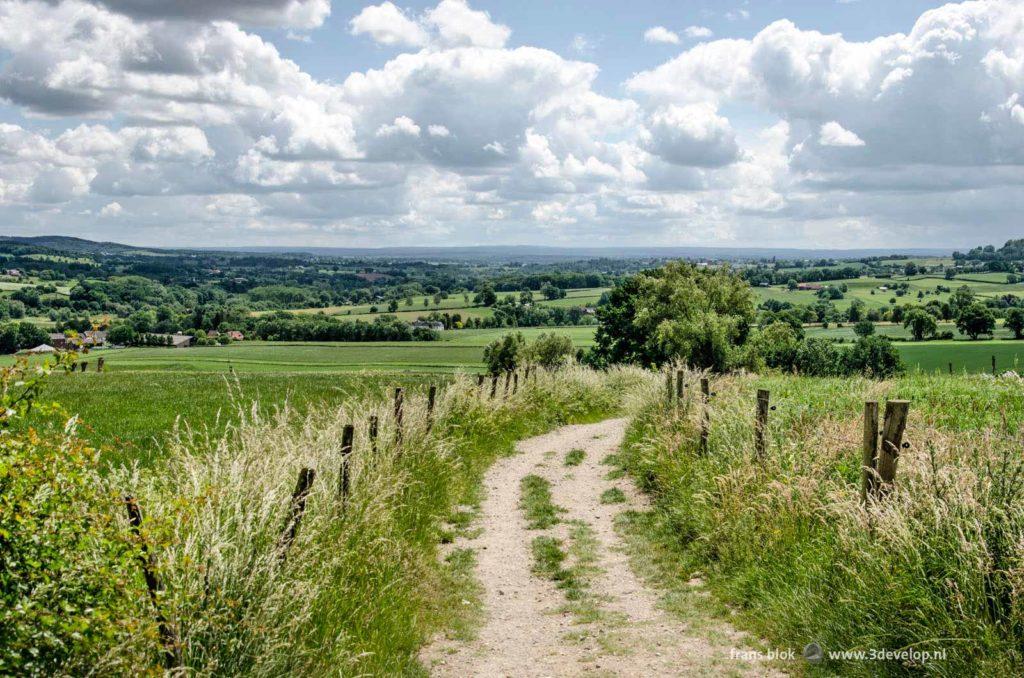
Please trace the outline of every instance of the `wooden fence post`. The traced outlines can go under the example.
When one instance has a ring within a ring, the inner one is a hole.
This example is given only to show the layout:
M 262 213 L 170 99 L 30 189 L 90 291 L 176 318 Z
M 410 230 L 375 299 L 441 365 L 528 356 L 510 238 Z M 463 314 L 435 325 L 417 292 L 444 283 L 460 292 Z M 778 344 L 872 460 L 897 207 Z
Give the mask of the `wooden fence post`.
M 141 532 L 142 520 L 141 510 L 133 496 L 127 494 L 124 499 L 132 533 L 139 541 L 139 556 L 148 593 L 155 610 L 158 631 L 164 651 L 164 663 L 166 668 L 173 668 L 180 665 L 180 643 L 175 632 L 162 614 L 159 603 L 159 593 L 163 591 L 163 587 L 155 571 L 155 559 L 150 552 Z
M 81 372 L 86 372 L 87 370 L 88 365 L 88 361 L 82 361 L 80 364 Z
M 278 543 L 279 556 L 281 560 L 285 559 L 288 550 L 296 537 L 315 475 L 315 471 L 310 468 L 302 468 L 299 472 L 296 486 L 291 498 L 289 519 Z
M 368 432 L 372 453 L 377 453 L 377 443 L 379 424 L 379 420 L 377 415 L 371 415 L 369 418 L 369 428 Z
M 428 390 L 427 415 L 427 420 L 426 429 L 428 433 L 432 430 L 437 389 L 436 385 L 431 385 Z
M 676 383 L 675 388 L 676 402 L 677 406 L 683 402 L 684 388 L 685 387 L 684 370 L 676 370 Z
M 518 390 L 518 384 L 519 380 L 518 371 L 514 372 L 512 376 L 513 380 L 512 393 L 514 396 Z
M 477 376 L 477 390 L 482 392 L 482 388 L 485 380 L 485 376 L 484 374 L 480 374 L 478 375 Z
M 769 406 L 770 392 L 765 389 L 758 389 L 757 394 L 757 400 L 755 426 L 755 454 L 757 459 L 761 460 L 765 457 L 767 449 L 767 428 L 769 412 Z
M 666 403 L 667 407 L 671 407 L 672 403 L 674 389 L 673 386 L 673 377 L 671 368 L 666 369 Z
M 342 507 L 345 507 L 350 490 L 350 473 L 349 458 L 353 449 L 354 426 L 350 424 L 346 424 L 343 429 L 341 448 L 341 462 L 339 476 L 338 493 L 342 501 Z
M 490 400 L 496 398 L 497 386 L 499 377 L 497 374 L 493 374 L 491 380 Z
M 97 372 L 102 372 L 104 371 L 105 361 L 105 357 L 99 357 L 97 361 Z
M 996 356 L 992 354 L 991 358 L 992 370 L 992 374 L 996 376 Z
M 398 386 L 394 393 L 394 414 L 396 430 L 396 444 L 401 444 L 403 436 L 403 416 L 404 394 L 404 389 Z
M 890 400 L 886 402 L 881 443 L 878 453 L 877 472 L 881 483 L 880 492 L 884 493 L 889 490 L 894 482 L 899 454 L 903 444 L 902 440 L 906 425 L 909 406 L 909 401 L 903 400 Z
M 506 371 L 505 376 L 503 394 L 503 398 L 507 398 L 509 392 L 511 377 L 511 371 Z
M 869 496 L 874 496 L 877 492 L 878 422 L 878 401 L 866 401 L 864 409 L 862 459 L 862 476 L 861 499 L 862 503 L 866 503 Z
M 700 380 L 701 395 L 703 407 L 700 437 L 700 453 L 705 456 L 708 452 L 708 444 L 710 424 L 710 411 L 709 406 L 710 396 L 709 379 L 703 376 Z
M 953 363 L 949 361 L 948 366 L 949 374 L 952 375 L 953 373 Z

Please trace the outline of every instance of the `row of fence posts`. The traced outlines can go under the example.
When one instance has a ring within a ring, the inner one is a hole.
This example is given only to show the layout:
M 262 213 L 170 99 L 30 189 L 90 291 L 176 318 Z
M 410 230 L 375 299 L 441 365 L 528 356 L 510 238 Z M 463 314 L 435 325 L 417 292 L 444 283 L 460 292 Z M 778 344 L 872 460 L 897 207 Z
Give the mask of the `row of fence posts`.
M 163 652 L 164 665 L 168 668 L 178 667 L 181 663 L 181 644 L 175 629 L 162 614 L 158 600 L 164 587 L 156 571 L 155 557 L 149 550 L 141 529 L 143 521 L 141 510 L 134 496 L 127 494 L 124 498 L 131 530 L 139 543 L 140 561 L 148 593 L 153 605 Z M 315 468 L 304 467 L 299 470 L 296 484 L 289 501 L 288 515 L 285 525 L 277 543 L 278 558 L 283 562 L 297 536 L 316 475 Z M 351 457 L 354 447 L 354 424 L 345 424 L 342 430 L 337 492 L 343 516 L 352 491 L 351 470 Z M 405 390 L 400 387 L 394 389 L 393 404 L 396 449 L 401 450 L 404 428 Z M 430 385 L 427 394 L 426 432 L 431 433 L 434 425 L 434 414 L 437 398 L 437 385 Z M 375 454 L 378 448 L 379 420 L 378 415 L 371 415 L 368 420 L 368 436 L 371 449 Z
M 87 371 L 89 361 L 85 360 L 73 363 L 69 371 L 73 373 L 78 369 L 83 373 Z M 98 357 L 96 365 L 96 372 L 103 372 L 105 365 L 105 357 Z
M 519 375 L 519 370 L 510 370 L 504 372 L 504 398 L 510 395 L 515 395 L 518 391 L 520 378 Z M 497 396 L 498 390 L 498 385 L 501 378 L 501 374 L 496 373 L 491 374 L 489 398 L 494 400 Z M 536 377 L 536 371 L 533 366 L 527 365 L 524 369 L 523 378 L 524 384 L 528 382 L 531 376 Z M 477 374 L 477 388 L 479 393 L 483 391 L 486 379 L 486 375 L 482 374 Z
M 883 423 L 879 430 L 879 402 L 865 401 L 862 453 L 862 468 L 861 501 L 866 504 L 869 499 L 881 499 L 890 491 L 895 481 L 897 463 L 901 449 L 909 448 L 909 443 L 903 441 L 909 410 L 909 400 L 888 400 L 885 404 Z M 756 460 L 764 460 L 768 450 L 768 427 L 769 413 L 777 408 L 770 404 L 770 392 L 766 389 L 757 389 L 754 425 L 754 451 Z M 711 424 L 710 399 L 716 395 L 710 389 L 710 379 L 702 375 L 699 379 L 701 411 L 698 448 L 701 455 L 708 455 Z M 666 374 L 667 404 L 671 410 L 674 396 L 676 407 L 684 402 L 684 390 L 687 386 L 684 370 L 676 370 L 673 385 L 673 373 L 670 369 Z

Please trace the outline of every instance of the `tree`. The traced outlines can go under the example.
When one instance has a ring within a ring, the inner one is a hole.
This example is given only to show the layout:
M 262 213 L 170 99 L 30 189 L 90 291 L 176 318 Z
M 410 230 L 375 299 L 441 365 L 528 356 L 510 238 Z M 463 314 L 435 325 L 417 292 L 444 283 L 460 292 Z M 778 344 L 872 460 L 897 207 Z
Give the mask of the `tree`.
M 905 366 L 898 351 L 888 338 L 879 336 L 861 337 L 845 356 L 845 360 L 847 372 L 877 379 L 887 379 L 905 372 Z
M 545 283 L 541 288 L 540 292 L 547 300 L 553 300 L 563 298 L 566 296 L 566 291 L 550 283 Z
M 119 324 L 112 327 L 108 330 L 107 340 L 112 344 L 119 345 L 130 345 L 136 342 L 137 334 L 131 325 L 127 324 Z
M 493 286 L 489 283 L 484 283 L 479 288 L 474 298 L 474 303 L 487 307 L 493 306 L 497 301 L 497 295 Z
M 398 310 L 399 304 L 396 299 L 391 299 L 388 304 L 388 308 L 389 312 L 393 313 Z
M 915 341 L 921 341 L 926 337 L 934 336 L 937 330 L 937 324 L 934 317 L 926 311 L 920 308 L 916 308 L 909 311 L 904 317 L 903 326 L 910 329 L 912 336 Z
M 533 292 L 529 290 L 525 290 L 520 293 L 519 297 L 519 301 L 521 305 L 529 305 L 533 303 Z
M 909 277 L 918 274 L 918 268 L 914 262 L 908 261 L 904 267 L 904 274 Z
M 864 317 L 866 305 L 864 302 L 858 299 L 853 299 L 847 311 L 847 320 L 854 323 L 858 322 Z
M 586 359 L 592 364 L 633 363 L 647 366 L 660 365 L 674 359 L 682 360 L 695 367 L 724 371 L 738 355 L 737 350 L 746 340 L 755 317 L 754 295 L 748 284 L 728 267 L 708 269 L 677 261 L 658 269 L 642 272 L 629 277 L 611 291 L 608 304 L 597 309 L 596 315 L 600 324 L 595 335 L 595 345 Z
M 1024 308 L 1015 307 L 1011 308 L 1007 311 L 1004 323 L 1005 327 L 1013 331 L 1015 340 L 1024 338 Z
M 485 348 L 483 359 L 487 366 L 490 374 L 495 375 L 516 369 L 523 356 L 526 343 L 521 331 L 507 334 L 500 338 L 493 341 Z
M 975 299 L 975 295 L 972 289 L 966 285 L 962 285 L 953 292 L 949 301 L 952 312 L 954 317 L 959 316 L 961 312 L 973 304 Z
M 541 333 L 529 347 L 527 355 L 530 360 L 548 369 L 554 368 L 565 364 L 576 352 L 571 338 L 565 334 L 547 333 Z
M 956 325 L 960 332 L 969 336 L 972 340 L 976 340 L 981 334 L 993 335 L 995 327 L 995 317 L 989 309 L 978 303 L 974 303 L 962 310 L 957 317 Z
M 854 327 L 853 330 L 856 335 L 860 337 L 865 337 L 874 335 L 875 331 L 875 326 L 872 320 L 864 319 L 857 322 Z

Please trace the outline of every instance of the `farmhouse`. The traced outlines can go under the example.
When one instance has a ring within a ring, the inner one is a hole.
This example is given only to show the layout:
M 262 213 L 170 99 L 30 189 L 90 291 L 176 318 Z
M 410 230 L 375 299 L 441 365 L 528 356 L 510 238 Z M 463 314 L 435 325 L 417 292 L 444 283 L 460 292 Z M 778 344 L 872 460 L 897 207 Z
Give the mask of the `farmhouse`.
M 809 290 L 813 291 L 825 289 L 823 285 L 816 283 L 800 283 L 796 286 L 798 290 Z
M 428 329 L 438 331 L 442 331 L 446 328 L 442 322 L 432 321 L 416 321 L 410 324 L 415 329 Z
M 226 333 L 232 341 L 244 341 L 244 336 L 242 332 L 235 330 L 231 330 Z

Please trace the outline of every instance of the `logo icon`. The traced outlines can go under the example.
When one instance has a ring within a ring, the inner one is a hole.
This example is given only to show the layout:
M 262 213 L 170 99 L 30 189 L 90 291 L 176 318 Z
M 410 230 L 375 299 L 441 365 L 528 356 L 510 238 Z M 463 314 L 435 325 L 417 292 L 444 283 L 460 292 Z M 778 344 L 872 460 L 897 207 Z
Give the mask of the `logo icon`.
M 804 647 L 802 655 L 809 663 L 816 664 L 821 662 L 824 657 L 824 653 L 820 645 L 816 642 L 811 642 Z

